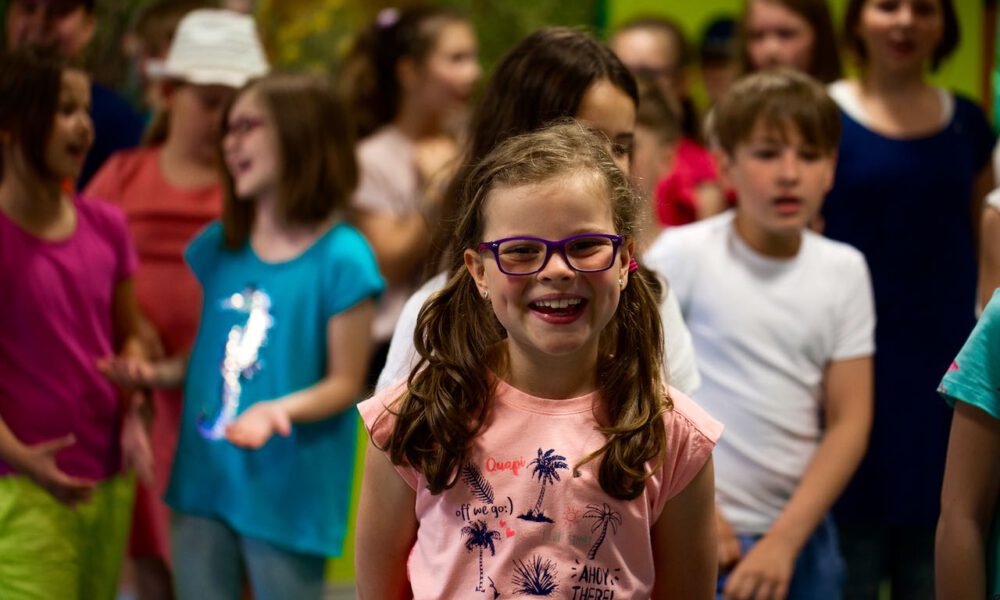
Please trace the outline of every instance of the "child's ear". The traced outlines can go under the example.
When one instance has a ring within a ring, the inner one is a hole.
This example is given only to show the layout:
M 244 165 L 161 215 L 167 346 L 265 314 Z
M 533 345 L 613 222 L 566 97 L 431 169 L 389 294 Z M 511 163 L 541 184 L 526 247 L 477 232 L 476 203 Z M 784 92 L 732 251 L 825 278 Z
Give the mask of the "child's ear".
M 827 159 L 828 164 L 827 167 L 827 172 L 825 176 L 824 188 L 825 192 L 829 193 L 833 186 L 835 181 L 836 170 L 838 157 L 838 153 L 835 148 L 829 155 Z
M 720 182 L 722 185 L 723 189 L 731 189 L 734 187 L 732 179 L 733 158 L 724 148 L 715 148 L 712 152 L 718 168 Z
M 619 278 L 623 280 L 627 281 L 629 274 L 629 269 L 632 260 L 635 255 L 635 244 L 633 238 L 626 238 L 619 251 Z
M 483 259 L 482 254 L 474 251 L 470 249 L 466 249 L 464 253 L 464 261 L 466 268 L 474 280 L 481 297 L 483 293 L 488 291 L 488 287 L 485 277 L 485 265 Z

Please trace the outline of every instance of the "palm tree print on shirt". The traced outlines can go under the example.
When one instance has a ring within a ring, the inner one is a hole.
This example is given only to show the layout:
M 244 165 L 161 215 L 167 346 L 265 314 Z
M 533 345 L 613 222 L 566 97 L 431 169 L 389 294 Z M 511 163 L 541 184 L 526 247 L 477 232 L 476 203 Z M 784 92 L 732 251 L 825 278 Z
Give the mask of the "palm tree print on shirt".
M 584 513 L 583 518 L 596 520 L 591 529 L 591 533 L 595 532 L 600 528 L 601 532 L 588 553 L 588 559 L 593 560 L 606 537 L 607 531 L 610 525 L 614 534 L 617 534 L 617 527 L 623 522 L 620 513 L 614 512 L 608 504 L 604 503 L 602 507 L 596 504 L 590 504 L 587 506 L 588 510 Z
M 542 512 L 542 505 L 545 493 L 546 486 L 561 480 L 557 470 L 569 468 L 564 456 L 554 454 L 554 448 L 544 452 L 539 447 L 536 458 L 528 464 L 533 466 L 532 476 L 538 478 L 541 484 L 540 492 L 533 509 L 529 509 L 526 513 L 518 516 L 518 518 L 531 521 L 553 523 L 555 522 Z
M 478 547 L 479 561 L 479 581 L 475 591 L 480 592 L 485 592 L 486 590 L 483 586 L 484 571 L 483 562 L 483 554 L 484 550 L 489 549 L 491 556 L 495 556 L 495 549 L 494 540 L 501 540 L 500 532 L 494 530 L 490 530 L 487 524 L 484 520 L 477 520 L 474 525 L 471 521 L 469 526 L 463 527 L 461 533 L 468 537 L 465 544 L 467 551 L 471 552 Z

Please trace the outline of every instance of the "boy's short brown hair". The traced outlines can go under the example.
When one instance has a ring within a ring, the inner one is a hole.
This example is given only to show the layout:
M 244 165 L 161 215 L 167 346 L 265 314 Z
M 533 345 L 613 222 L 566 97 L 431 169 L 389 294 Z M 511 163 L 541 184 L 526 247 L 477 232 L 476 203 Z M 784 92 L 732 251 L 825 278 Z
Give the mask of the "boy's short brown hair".
M 841 130 L 839 110 L 822 85 L 807 75 L 785 68 L 750 74 L 737 81 L 714 107 L 712 121 L 714 135 L 719 145 L 727 154 L 732 155 L 737 145 L 748 140 L 758 122 L 762 122 L 768 127 L 780 132 L 789 124 L 795 125 L 804 141 L 825 153 L 833 153 L 839 145 Z

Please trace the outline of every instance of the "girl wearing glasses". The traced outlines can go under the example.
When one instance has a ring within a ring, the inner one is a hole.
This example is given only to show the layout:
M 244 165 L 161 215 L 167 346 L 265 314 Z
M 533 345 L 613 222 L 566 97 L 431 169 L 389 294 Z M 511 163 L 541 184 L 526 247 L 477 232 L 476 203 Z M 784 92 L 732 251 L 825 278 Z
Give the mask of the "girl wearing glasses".
M 325 557 L 340 555 L 346 529 L 357 421 L 351 409 L 362 388 L 368 360 L 375 298 L 383 286 L 372 252 L 358 231 L 342 221 L 357 176 L 353 149 L 344 113 L 327 81 L 304 75 L 271 75 L 244 86 L 223 116 L 224 200 L 222 220 L 210 224 L 188 247 L 185 257 L 200 284 L 204 301 L 199 329 L 189 361 L 140 366 L 143 381 L 159 385 L 184 384 L 184 402 L 177 452 L 165 501 L 174 509 L 171 532 L 178 598 L 239 599 L 245 569 L 255 598 L 322 598 Z
M 201 296 L 198 283 L 184 262 L 184 248 L 207 223 L 219 217 L 223 205 L 218 162 L 218 142 L 222 111 L 240 85 L 268 70 L 262 53 L 242 52 L 243 60 L 225 60 L 214 64 L 203 56 L 231 56 L 227 49 L 236 39 L 251 49 L 257 40 L 252 18 L 232 12 L 202 9 L 188 12 L 177 26 L 181 32 L 169 49 L 164 64 L 164 79 L 156 83 L 163 98 L 163 108 L 154 118 L 144 147 L 117 153 L 107 160 L 86 188 L 87 195 L 118 205 L 126 215 L 131 236 L 140 260 L 135 276 L 136 294 L 143 319 L 143 336 L 153 359 L 188 355 L 198 324 Z M 151 485 L 138 485 L 129 550 L 139 599 L 172 597 L 169 552 L 170 511 L 163 499 L 176 447 L 182 400 L 181 389 L 158 389 L 151 394 L 151 433 L 155 463 L 155 479 Z M 234 36 L 204 35 L 205 31 L 234 31 Z
M 457 173 L 450 184 L 443 200 L 441 223 L 452 224 L 464 208 L 462 192 L 472 168 L 505 138 L 539 129 L 554 120 L 574 117 L 601 136 L 616 163 L 627 175 L 632 167 L 638 93 L 634 78 L 610 50 L 585 32 L 562 27 L 549 27 L 529 35 L 508 52 L 497 66 L 472 119 L 471 136 Z M 377 392 L 405 378 L 417 361 L 413 340 L 418 311 L 430 295 L 443 287 L 449 276 L 465 268 L 460 254 L 445 253 L 432 267 L 446 270 L 431 279 L 406 302 L 394 332 L 385 367 L 379 377 Z M 684 324 L 675 295 L 667 286 L 663 291 L 660 305 L 666 344 L 665 371 L 671 384 L 688 394 L 693 394 L 700 384 L 689 332 Z M 434 248 L 446 248 L 452 245 L 454 237 L 451 227 L 440 227 Z
M 722 427 L 678 391 L 663 386 L 660 374 L 663 343 L 657 301 L 645 278 L 635 276 L 630 267 L 640 201 L 599 138 L 575 122 L 507 139 L 470 172 L 457 225 L 455 256 L 465 264 L 422 309 L 415 337 L 421 360 L 406 383 L 381 393 L 358 406 L 374 443 L 367 456 L 359 512 L 356 564 L 359 598 L 425 598 L 533 595 L 560 597 L 711 598 L 716 560 L 711 453 Z

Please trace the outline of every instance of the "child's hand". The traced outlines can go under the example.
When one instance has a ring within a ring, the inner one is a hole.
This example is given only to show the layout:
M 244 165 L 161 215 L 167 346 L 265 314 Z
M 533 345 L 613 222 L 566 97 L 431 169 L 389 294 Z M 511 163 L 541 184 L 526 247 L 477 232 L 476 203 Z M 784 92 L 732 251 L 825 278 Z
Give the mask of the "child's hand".
M 105 357 L 97 362 L 97 366 L 103 375 L 124 389 L 132 390 L 132 389 L 153 387 L 157 379 L 157 369 L 155 363 L 140 358 L 120 356 Z
M 749 551 L 743 559 L 739 561 L 727 580 L 723 593 L 725 600 L 782 600 L 786 598 L 794 567 L 797 551 L 783 540 L 774 536 L 765 535 Z
M 720 511 L 716 510 L 716 521 L 718 544 L 718 564 L 720 573 L 728 572 L 742 557 L 741 544 L 733 527 L 722 515 Z
M 140 482 L 150 487 L 154 485 L 154 459 L 151 444 L 145 422 L 141 414 L 139 403 L 134 402 L 133 407 L 124 415 L 120 440 L 122 451 L 124 470 L 134 469 Z
M 291 422 L 287 414 L 278 403 L 265 401 L 257 403 L 251 406 L 234 421 L 227 429 L 226 438 L 235 445 L 250 449 L 257 449 L 262 446 L 276 433 L 286 437 L 291 434 Z
M 69 506 L 88 500 L 93 492 L 96 482 L 68 475 L 56 465 L 56 455 L 63 449 L 76 443 L 75 436 L 70 434 L 63 437 L 45 441 L 34 445 L 25 446 L 17 467 L 21 472 L 59 501 Z

